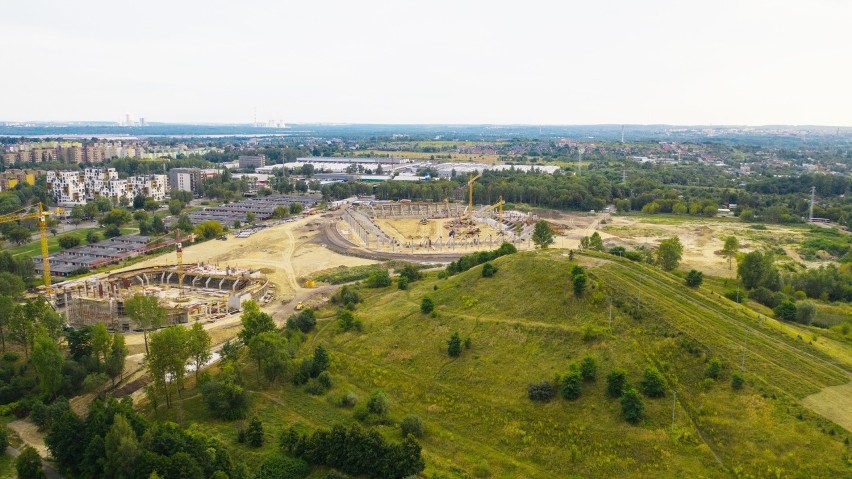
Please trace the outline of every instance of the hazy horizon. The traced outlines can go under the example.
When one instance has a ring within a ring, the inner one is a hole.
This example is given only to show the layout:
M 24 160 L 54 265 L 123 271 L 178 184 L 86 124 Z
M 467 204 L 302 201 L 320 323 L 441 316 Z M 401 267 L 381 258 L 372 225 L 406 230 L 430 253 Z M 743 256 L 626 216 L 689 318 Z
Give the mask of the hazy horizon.
M 419 4 L 381 1 L 293 4 L 256 0 L 241 2 L 166 2 L 161 0 L 121 6 L 102 0 L 86 0 L 71 3 L 37 0 L 9 5 L 0 21 L 0 46 L 6 54 L 0 82 L 0 120 L 8 122 L 119 122 L 127 114 L 150 122 L 180 124 L 249 124 L 273 120 L 291 124 L 482 125 L 645 125 L 755 127 L 772 126 L 852 127 L 852 94 L 846 82 L 852 76 L 846 23 L 852 16 L 852 2 L 817 0 L 811 2 L 750 0 L 690 3 L 661 0 L 645 2 L 524 2 L 434 2 Z

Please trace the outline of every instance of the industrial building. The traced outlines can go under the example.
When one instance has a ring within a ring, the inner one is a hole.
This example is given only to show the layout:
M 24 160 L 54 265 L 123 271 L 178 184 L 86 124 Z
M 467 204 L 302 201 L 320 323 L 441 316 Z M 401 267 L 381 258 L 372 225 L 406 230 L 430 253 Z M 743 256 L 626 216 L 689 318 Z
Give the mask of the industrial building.
M 151 237 L 135 235 L 125 235 L 107 239 L 91 244 L 78 246 L 49 256 L 50 272 L 52 276 L 65 277 L 72 275 L 80 271 L 96 269 L 111 264 L 115 264 L 157 249 L 168 247 L 175 243 L 174 238 L 160 238 L 153 242 Z M 44 271 L 41 257 L 34 257 L 34 264 L 35 270 L 39 275 Z
M 263 221 L 271 218 L 275 209 L 280 206 L 289 207 L 292 203 L 301 204 L 306 210 L 314 207 L 320 203 L 323 198 L 319 195 L 272 195 L 268 196 L 261 196 L 233 203 L 204 208 L 203 210 L 190 213 L 189 217 L 194 225 L 211 220 L 217 221 L 225 226 L 230 226 L 237 221 L 243 224 L 247 223 L 249 213 L 254 214 L 255 221 Z

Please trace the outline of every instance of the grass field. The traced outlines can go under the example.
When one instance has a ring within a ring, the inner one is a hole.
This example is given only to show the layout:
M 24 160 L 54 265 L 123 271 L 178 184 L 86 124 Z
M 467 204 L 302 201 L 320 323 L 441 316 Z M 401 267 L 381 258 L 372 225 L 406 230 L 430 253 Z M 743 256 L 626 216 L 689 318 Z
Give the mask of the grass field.
M 295 423 L 312 428 L 354 422 L 351 409 L 335 407 L 336 398 L 351 390 L 364 401 L 373 390 L 383 389 L 392 400 L 391 425 L 378 426 L 386 437 L 400 440 L 397 424 L 408 413 L 421 417 L 428 431 L 422 442 L 427 478 L 472 477 L 848 477 L 852 471 L 847 431 L 800 405 L 802 397 L 849 382 L 849 367 L 828 354 L 756 320 L 756 314 L 710 292 L 687 290 L 678 279 L 647 266 L 602 256 L 577 256 L 593 281 L 584 298 L 575 299 L 568 280 L 572 263 L 558 251 L 510 254 L 493 262 L 500 269 L 493 278 L 481 278 L 481 266 L 440 281 L 432 273 L 403 292 L 394 286 L 379 290 L 361 289 L 366 301 L 354 312 L 364 323 L 363 333 L 343 333 L 338 329 L 330 306 L 320 311 L 317 331 L 310 334 L 298 353 L 307 356 L 319 343 L 331 352 L 334 388 L 324 396 L 312 396 L 290 383 L 270 386 L 257 379 L 252 366 L 246 365 L 247 386 L 252 390 L 253 412 L 263 419 L 268 441 L 259 451 L 234 444 L 233 456 L 256 466 L 263 454 L 273 451 L 281 428 Z M 618 401 L 605 396 L 605 375 L 614 367 L 626 368 L 630 382 L 638 385 L 644 368 L 654 364 L 665 376 L 669 391 L 663 399 L 645 399 L 645 418 L 634 427 L 622 420 Z M 598 381 L 583 384 L 581 398 L 571 401 L 558 398 L 544 405 L 527 400 L 527 384 L 555 378 L 588 354 L 599 363 Z M 182 406 L 155 415 L 193 424 L 233 445 L 241 423 L 212 420 L 196 390 L 188 390 Z M 472 347 L 453 360 L 447 356 L 447 340 L 453 332 L 472 339 Z M 739 369 L 747 332 L 746 386 L 738 392 L 730 387 L 731 374 Z M 724 371 L 718 380 L 705 379 L 704 371 L 711 356 L 721 359 Z M 437 304 L 435 316 L 420 314 L 420 300 L 428 294 Z M 610 321 L 609 296 L 615 304 Z
M 0 455 L 0 479 L 14 479 L 17 475 L 15 470 L 14 459 L 6 453 Z

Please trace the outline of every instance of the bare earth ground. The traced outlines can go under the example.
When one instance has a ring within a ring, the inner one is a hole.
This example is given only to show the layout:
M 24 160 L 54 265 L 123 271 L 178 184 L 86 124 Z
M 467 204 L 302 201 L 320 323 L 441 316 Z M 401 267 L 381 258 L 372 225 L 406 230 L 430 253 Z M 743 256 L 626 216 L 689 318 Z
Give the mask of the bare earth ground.
M 852 382 L 841 385 L 826 388 L 817 393 L 803 399 L 802 403 L 819 414 L 833 421 L 848 431 L 852 432 Z
M 231 266 L 261 270 L 275 286 L 275 300 L 262 307 L 281 324 L 293 310 L 296 303 L 300 301 L 310 302 L 312 296 L 325 294 L 327 288 L 305 288 L 304 282 L 300 280 L 315 272 L 342 266 L 354 266 L 376 263 L 371 260 L 340 255 L 312 241 L 318 234 L 321 217 L 310 216 L 291 223 L 286 223 L 263 230 L 247 238 L 235 238 L 230 235 L 226 241 L 213 240 L 186 247 L 183 253 L 184 264 L 197 263 L 217 264 L 221 267 Z M 239 329 L 239 315 L 232 315 L 212 323 L 205 324 L 205 328 L 211 333 L 213 345 L 235 336 Z M 156 266 L 173 265 L 176 261 L 174 252 L 138 263 L 127 269 Z M 126 342 L 131 354 L 144 352 L 144 339 L 141 333 L 126 334 Z
M 41 457 L 49 457 L 49 453 L 47 447 L 44 442 L 44 437 L 38 430 L 36 425 L 27 420 L 15 420 L 7 424 L 8 428 L 15 432 L 23 442 L 31 446 L 36 449 Z

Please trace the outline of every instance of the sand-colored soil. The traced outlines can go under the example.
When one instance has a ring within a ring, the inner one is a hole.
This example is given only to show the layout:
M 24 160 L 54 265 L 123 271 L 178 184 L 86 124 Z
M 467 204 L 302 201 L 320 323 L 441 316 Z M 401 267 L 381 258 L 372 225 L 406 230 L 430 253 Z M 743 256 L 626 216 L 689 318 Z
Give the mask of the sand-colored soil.
M 37 426 L 28 420 L 24 419 L 25 420 L 16 420 L 7 424 L 7 427 L 16 433 L 24 443 L 36 449 L 41 457 L 49 457 L 49 452 L 44 440 L 44 435 L 40 432 L 38 430 Z
M 421 224 L 420 219 L 376 219 L 375 222 L 382 230 L 392 237 L 404 244 L 412 240 L 418 242 L 423 239 L 430 238 L 434 241 L 441 237 L 447 240 L 450 230 L 446 225 L 451 225 L 452 219 L 428 219 L 426 224 Z M 482 223 L 477 222 L 475 228 L 479 229 L 479 236 L 480 240 L 498 236 L 498 232 L 489 226 Z M 470 228 L 461 228 L 463 232 Z

